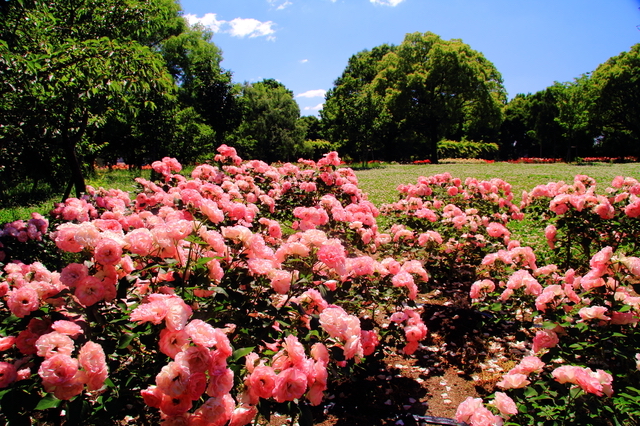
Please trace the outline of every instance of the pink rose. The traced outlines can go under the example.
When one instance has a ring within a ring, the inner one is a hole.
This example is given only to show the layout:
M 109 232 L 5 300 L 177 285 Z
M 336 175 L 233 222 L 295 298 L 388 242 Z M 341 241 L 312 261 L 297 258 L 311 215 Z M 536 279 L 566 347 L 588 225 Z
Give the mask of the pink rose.
M 514 415 L 518 413 L 518 411 L 514 401 L 506 394 L 502 392 L 495 392 L 495 398 L 493 404 L 500 412 L 504 417 L 508 417 Z
M 534 353 L 538 353 L 542 349 L 555 347 L 559 343 L 559 339 L 557 335 L 554 331 L 545 329 L 546 330 L 539 330 L 536 334 L 533 340 L 533 349 Z
M 515 373 L 509 373 L 504 375 L 501 381 L 500 381 L 495 385 L 504 389 L 511 389 L 522 388 L 530 384 L 530 382 L 525 374 Z

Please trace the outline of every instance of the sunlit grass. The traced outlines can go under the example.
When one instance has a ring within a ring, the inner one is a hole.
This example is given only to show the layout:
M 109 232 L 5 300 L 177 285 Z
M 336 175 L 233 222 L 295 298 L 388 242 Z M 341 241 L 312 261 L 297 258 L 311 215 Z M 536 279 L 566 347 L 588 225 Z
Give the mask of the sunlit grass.
M 631 163 L 623 164 L 595 163 L 588 165 L 574 165 L 561 163 L 549 164 L 518 164 L 502 163 L 461 163 L 430 165 L 406 165 L 390 164 L 373 169 L 355 170 L 361 188 L 368 196 L 369 200 L 379 207 L 385 203 L 390 203 L 398 200 L 397 186 L 401 184 L 415 184 L 419 176 L 428 176 L 448 172 L 453 176 L 463 180 L 468 177 L 484 180 L 499 178 L 511 184 L 516 204 L 519 204 L 523 191 L 529 191 L 538 185 L 561 180 L 572 184 L 575 175 L 582 174 L 590 176 L 597 181 L 600 188 L 607 187 L 616 176 L 633 177 L 640 180 L 640 165 Z M 509 225 L 513 239 L 517 239 L 523 245 L 534 247 L 541 258 L 549 251 L 544 234 L 544 229 L 540 227 L 534 218 L 526 218 L 522 221 L 512 221 Z M 378 223 L 382 230 L 391 225 L 385 217 L 378 217 Z
M 528 191 L 537 185 L 560 180 L 571 183 L 575 175 L 584 174 L 596 179 L 599 185 L 605 186 L 609 185 L 614 177 L 619 175 L 633 177 L 640 180 L 640 166 L 635 163 L 616 164 L 602 163 L 596 163 L 582 166 L 562 163 L 548 164 L 517 164 L 499 162 L 495 163 L 463 164 L 413 165 L 388 164 L 383 167 L 372 169 L 355 170 L 362 190 L 368 194 L 369 200 L 378 206 L 382 204 L 396 201 L 398 196 L 396 189 L 399 184 L 415 184 L 419 176 L 428 176 L 448 172 L 453 176 L 463 179 L 470 177 L 485 180 L 496 177 L 504 180 L 512 185 L 512 189 L 516 197 L 520 197 L 523 191 Z

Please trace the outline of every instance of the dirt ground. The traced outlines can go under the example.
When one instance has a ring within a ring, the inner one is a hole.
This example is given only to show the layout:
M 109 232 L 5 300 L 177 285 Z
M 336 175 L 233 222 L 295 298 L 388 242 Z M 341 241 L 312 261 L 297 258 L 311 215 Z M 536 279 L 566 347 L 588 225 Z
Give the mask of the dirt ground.
M 440 291 L 420 295 L 418 300 L 423 309 L 422 317 L 429 330 L 428 337 L 420 349 L 410 358 L 391 353 L 385 355 L 383 359 L 372 363 L 367 361 L 367 370 L 354 376 L 348 383 L 331 385 L 321 406 L 311 408 L 314 426 L 353 426 L 454 424 L 458 423 L 436 423 L 426 416 L 454 419 L 457 406 L 468 397 L 486 396 L 492 392 L 494 385 L 504 373 L 516 364 L 511 358 L 519 356 L 523 343 L 516 341 L 515 324 L 495 324 L 487 319 L 487 315 L 468 307 L 468 285 L 457 283 L 444 294 Z M 293 424 L 290 418 L 273 416 L 267 426 L 277 426 Z

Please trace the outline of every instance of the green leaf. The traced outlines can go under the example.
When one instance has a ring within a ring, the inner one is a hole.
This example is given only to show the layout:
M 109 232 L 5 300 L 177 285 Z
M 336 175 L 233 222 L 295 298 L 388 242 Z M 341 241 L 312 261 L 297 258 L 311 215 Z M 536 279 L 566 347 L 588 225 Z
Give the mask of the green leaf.
M 241 358 L 245 356 L 251 352 L 256 348 L 254 347 L 244 347 L 246 348 L 241 348 L 234 351 L 231 357 L 233 361 L 236 361 Z
M 129 333 L 125 333 L 120 336 L 118 344 L 118 349 L 122 349 L 126 348 L 130 344 L 134 337 L 134 335 Z
M 61 401 L 53 396 L 53 394 L 48 394 L 42 399 L 41 399 L 35 408 L 37 410 L 44 410 L 52 408 L 58 407 Z

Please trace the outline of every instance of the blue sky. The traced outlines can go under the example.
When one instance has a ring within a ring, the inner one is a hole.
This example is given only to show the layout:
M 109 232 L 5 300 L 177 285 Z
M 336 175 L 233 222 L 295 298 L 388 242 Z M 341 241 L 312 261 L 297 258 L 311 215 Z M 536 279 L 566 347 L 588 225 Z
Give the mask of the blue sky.
M 640 42 L 640 0 L 336 0 L 180 0 L 184 15 L 192 22 L 200 21 L 214 30 L 213 42 L 223 51 L 222 67 L 233 72 L 233 82 L 253 82 L 268 78 L 276 79 L 293 91 L 303 116 L 317 114 L 324 100 L 324 94 L 341 74 L 353 54 L 385 43 L 399 45 L 407 33 L 431 31 L 444 39 L 461 39 L 492 62 L 501 73 L 510 98 L 519 93 L 533 93 L 551 85 L 556 81 L 565 82 L 593 70 L 601 63 Z

